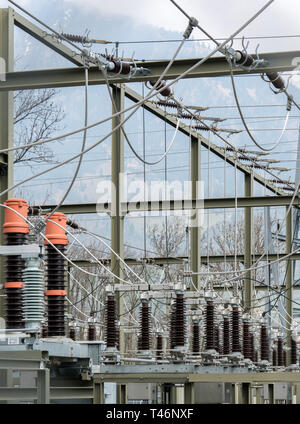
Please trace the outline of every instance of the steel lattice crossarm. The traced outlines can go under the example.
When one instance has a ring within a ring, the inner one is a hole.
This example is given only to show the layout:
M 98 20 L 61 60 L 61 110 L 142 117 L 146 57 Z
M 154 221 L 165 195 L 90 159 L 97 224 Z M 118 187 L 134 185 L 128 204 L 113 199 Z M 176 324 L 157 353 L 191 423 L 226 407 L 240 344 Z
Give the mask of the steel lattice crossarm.
M 13 72 L 7 72 L 6 81 L 0 83 L 0 91 L 27 89 L 50 88 L 84 86 L 84 67 L 75 67 L 73 68 L 68 68 Z M 300 56 L 300 51 L 290 51 L 288 52 L 262 53 L 260 57 L 268 62 L 267 66 L 259 66 L 249 72 L 236 67 L 233 71 L 235 75 L 254 73 L 259 74 L 274 71 L 280 72 L 287 71 L 293 71 L 296 66 L 294 59 Z M 216 77 L 229 76 L 229 67 L 227 61 L 224 57 L 212 57 L 184 77 L 187 78 Z M 164 71 L 168 64 L 167 60 L 160 61 L 136 62 L 137 66 L 146 67 L 151 71 L 150 75 L 144 75 L 134 76 L 130 78 L 123 76 L 122 77 L 111 75 L 110 83 L 115 84 L 151 81 L 156 81 Z M 198 62 L 200 58 L 193 59 L 181 59 L 175 60 L 166 75 L 165 79 L 170 80 L 176 78 Z M 92 66 L 89 71 L 89 85 L 100 85 L 106 83 L 102 73 L 97 66 Z M 46 36 L 45 40 L 34 31 L 31 35 L 43 42 L 47 41 L 50 48 L 49 36 Z M 77 57 L 75 52 L 68 54 L 68 59 L 73 61 Z M 59 53 L 66 57 L 65 47 L 64 45 Z M 20 19 L 16 19 L 16 23 L 20 28 L 22 24 Z M 57 47 L 54 42 L 51 48 L 57 51 Z M 28 33 L 30 30 L 27 25 L 26 30 Z M 73 52 L 69 48 L 68 52 Z
M 259 196 L 231 198 L 214 198 L 194 200 L 170 200 L 152 201 L 130 202 L 122 202 L 122 214 L 141 211 L 154 211 L 181 210 L 205 209 L 232 208 L 236 207 L 241 208 L 249 207 L 288 206 L 292 201 L 293 197 L 289 195 L 285 195 L 281 196 Z M 107 203 L 68 204 L 62 205 L 58 211 L 68 214 L 110 213 L 111 209 L 111 205 L 108 201 Z M 54 205 L 44 205 L 42 206 L 31 206 L 29 212 L 30 215 L 48 212 L 54 208 Z M 297 196 L 293 201 L 293 206 L 300 206 L 300 199 Z

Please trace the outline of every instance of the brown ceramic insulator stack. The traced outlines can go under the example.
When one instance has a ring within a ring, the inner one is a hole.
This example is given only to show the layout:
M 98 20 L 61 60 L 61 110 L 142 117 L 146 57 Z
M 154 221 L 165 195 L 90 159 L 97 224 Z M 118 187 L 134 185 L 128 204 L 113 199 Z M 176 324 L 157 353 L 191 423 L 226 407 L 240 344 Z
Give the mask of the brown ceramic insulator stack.
M 288 366 L 287 365 L 287 353 L 285 349 L 283 352 L 283 359 L 284 367 Z
M 165 97 L 169 97 L 171 93 L 171 89 L 168 87 L 167 87 L 161 91 L 160 92 L 161 95 Z M 162 80 L 162 81 L 159 82 L 156 87 L 156 90 L 159 90 L 166 86 L 166 82 Z M 155 82 L 150 81 L 150 84 L 152 87 L 157 83 Z
M 106 346 L 109 348 L 115 348 L 116 346 L 116 300 L 114 295 L 108 295 L 106 301 L 106 320 L 105 325 L 106 323 Z
M 45 231 L 45 238 L 44 243 L 46 247 L 47 257 L 47 290 L 45 294 L 47 296 L 48 316 L 48 336 L 52 337 L 63 336 L 65 335 L 65 316 L 66 308 L 65 303 L 66 289 L 65 291 L 66 276 L 65 261 L 64 256 L 68 239 L 65 232 L 67 219 L 65 215 L 58 212 L 56 212 L 51 215 L 47 221 Z M 49 217 L 46 214 L 46 219 Z
M 254 354 L 254 362 L 257 363 L 258 361 L 258 353 L 255 349 Z
M 95 341 L 96 339 L 96 328 L 94 324 L 93 323 L 89 323 L 88 328 L 88 341 Z
M 200 350 L 200 331 L 199 322 L 193 322 L 192 327 L 192 352 L 195 354 L 199 354 Z
M 23 290 L 24 286 L 22 273 L 25 267 L 25 260 L 19 255 L 8 255 L 6 261 L 6 279 L 4 283 L 4 286 L 6 298 L 6 328 L 13 329 L 24 328 L 23 313 Z M 6 239 L 6 244 L 15 246 L 20 245 L 27 244 L 27 236 L 29 232 L 29 227 L 26 221 L 28 214 L 28 205 L 25 200 L 12 198 L 3 203 L 7 206 L 4 211 L 4 218 L 3 233 Z
M 241 352 L 240 339 L 240 312 L 237 306 L 233 306 L 232 311 L 232 352 Z
M 212 301 L 207 301 L 206 310 L 206 318 L 205 316 L 206 324 L 206 329 L 205 327 L 206 334 L 206 338 L 205 349 L 207 350 L 211 350 L 215 349 L 215 336 L 214 315 L 214 305 Z
M 177 293 L 176 297 L 175 318 L 175 332 L 174 336 L 175 346 L 181 346 L 181 347 L 185 345 L 185 307 L 184 294 L 182 293 Z
M 249 334 L 250 342 L 250 349 L 251 355 L 250 360 L 251 358 L 252 362 L 257 362 L 255 357 L 255 351 L 254 338 L 254 334 L 252 333 Z
M 277 343 L 277 356 L 278 366 L 284 366 L 283 346 L 283 344 L 282 338 L 280 338 L 279 336 Z
M 251 359 L 252 358 L 251 343 L 249 327 L 249 321 L 245 320 L 243 322 L 243 354 L 244 358 L 249 359 Z
M 224 317 L 223 326 L 223 354 L 226 355 L 230 354 L 230 322 L 229 317 Z
M 176 316 L 175 318 L 176 313 L 175 308 L 175 304 L 173 304 L 172 306 L 171 304 L 170 319 L 170 349 L 172 350 L 176 346 L 175 335 L 175 326 Z
M 163 358 L 163 338 L 161 334 L 158 334 L 156 338 L 156 359 L 158 360 L 162 360 Z
M 150 316 L 149 302 L 144 300 L 143 299 L 140 314 L 140 322 L 141 338 L 140 343 L 139 350 L 149 350 L 150 348 L 150 333 L 151 329 Z
M 277 353 L 276 349 L 272 349 L 272 364 L 275 368 L 276 367 L 278 363 L 277 360 Z
M 41 336 L 42 338 L 46 338 L 48 335 L 48 330 L 46 326 L 44 326 L 42 327 Z
M 264 361 L 269 361 L 269 339 L 266 325 L 262 323 L 261 328 L 260 340 L 261 356 L 261 360 Z
M 292 338 L 291 339 L 291 364 L 292 364 L 296 365 L 297 363 L 297 345 L 296 341 Z
M 76 332 L 74 327 L 70 327 L 69 332 L 69 338 L 73 340 L 74 342 L 76 339 Z
M 215 325 L 214 330 L 214 337 L 215 347 L 216 353 L 217 351 L 220 355 L 221 354 L 220 337 L 220 330 L 218 325 Z

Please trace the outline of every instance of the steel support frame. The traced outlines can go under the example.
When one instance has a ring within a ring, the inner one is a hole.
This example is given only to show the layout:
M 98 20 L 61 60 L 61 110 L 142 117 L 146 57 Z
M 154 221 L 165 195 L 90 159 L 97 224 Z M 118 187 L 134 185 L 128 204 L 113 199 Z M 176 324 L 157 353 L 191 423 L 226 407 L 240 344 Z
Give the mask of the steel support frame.
M 12 9 L 0 9 L 0 55 L 1 61 L 4 60 L 6 65 L 6 72 L 12 72 L 14 68 L 14 26 Z M 0 149 L 6 149 L 13 146 L 13 118 L 14 114 L 13 103 L 13 91 L 0 92 L 0 108 L 1 112 L 0 117 Z M 1 192 L 13 185 L 13 152 L 0 154 L 0 188 Z M 0 270 L 1 283 L 5 282 L 4 261 L 1 256 L 0 260 L 1 272 Z M 2 228 L 4 221 L 4 208 L 0 208 L 0 227 Z M 3 297 L 0 297 L 0 316 L 4 316 L 4 306 Z M 4 203 L 5 200 L 12 195 L 11 190 L 10 192 L 1 197 L 1 203 Z M 0 244 L 4 244 L 4 236 L 0 230 Z M 3 289 L 0 290 L 0 295 L 3 295 Z M 0 85 L 4 83 L 1 81 Z
M 83 68 L 63 68 L 61 69 L 54 69 L 14 72 L 10 72 L 7 77 L 7 81 L 0 85 L 0 91 L 26 89 L 53 88 L 83 86 L 85 82 Z M 293 63 L 293 59 L 300 56 L 300 51 L 282 52 L 262 53 L 259 57 L 269 62 L 266 66 L 260 66 L 250 71 L 245 70 L 238 68 L 233 68 L 234 74 L 239 75 L 252 73 L 259 74 L 274 71 L 281 72 L 294 70 L 298 64 Z M 226 58 L 222 56 L 217 57 L 213 57 L 187 74 L 184 78 L 220 77 L 229 75 L 229 67 Z M 137 62 L 135 65 L 148 68 L 152 73 L 149 75 L 137 75 L 127 79 L 126 75 L 121 77 L 111 74 L 110 83 L 115 84 L 151 81 L 156 81 L 164 71 L 169 62 L 167 59 L 162 61 Z M 198 62 L 200 58 L 193 59 L 176 59 L 164 78 L 170 80 L 176 78 Z M 96 66 L 92 66 L 89 72 L 89 85 L 98 85 L 105 84 L 105 79 L 101 71 Z M 64 55 L 65 47 L 62 43 L 62 47 L 59 53 Z M 56 45 L 47 45 L 57 51 Z M 45 44 L 49 39 L 45 33 Z M 31 24 L 27 28 L 27 32 L 29 32 Z M 40 40 L 35 34 L 31 34 Z
M 252 230 L 253 216 L 253 212 L 251 207 L 245 207 L 244 212 L 244 267 L 247 269 L 251 268 L 252 262 L 251 256 L 252 252 Z M 243 301 L 245 310 L 250 312 L 250 315 L 252 312 L 253 286 L 254 286 L 252 278 L 252 271 L 247 271 L 245 274 L 243 290 Z M 245 196 L 251 198 L 253 194 L 253 179 L 252 175 L 246 174 L 244 176 L 244 186 Z
M 291 359 L 291 338 L 292 334 L 291 329 L 293 314 L 293 261 L 289 259 L 286 262 L 286 294 L 285 292 L 286 300 L 286 337 L 287 335 L 286 344 L 288 349 L 287 352 L 287 365 L 290 365 Z M 293 249 L 293 208 L 286 207 L 286 252 L 290 253 Z
M 124 244 L 123 240 L 124 234 L 124 216 L 122 213 L 123 184 L 122 177 L 124 170 L 124 143 L 123 134 L 120 128 L 112 134 L 112 148 L 111 171 L 111 202 L 112 206 L 110 218 L 111 218 L 111 249 L 115 252 L 123 259 L 124 255 L 123 248 Z M 113 105 L 112 113 L 123 110 L 124 108 L 124 89 L 123 85 L 112 86 L 112 96 L 114 100 L 115 106 Z M 113 281 L 115 284 L 120 282 L 119 278 L 123 279 L 123 272 L 120 260 L 116 256 L 112 251 L 111 256 L 111 270 L 116 276 Z M 117 313 L 121 318 L 123 314 L 123 303 L 121 299 L 121 293 L 118 293 L 117 298 Z M 124 353 L 124 333 L 122 328 L 120 325 L 120 351 Z M 123 114 L 118 117 L 112 119 L 112 130 L 123 120 Z

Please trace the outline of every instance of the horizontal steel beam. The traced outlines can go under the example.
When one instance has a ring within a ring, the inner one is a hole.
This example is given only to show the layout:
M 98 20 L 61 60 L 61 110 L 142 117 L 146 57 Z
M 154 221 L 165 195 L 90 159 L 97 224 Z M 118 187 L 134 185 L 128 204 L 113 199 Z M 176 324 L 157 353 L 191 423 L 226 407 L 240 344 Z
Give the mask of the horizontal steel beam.
M 164 265 L 172 265 L 181 264 L 187 261 L 188 257 L 153 257 L 133 259 L 134 258 L 124 258 L 125 263 L 130 266 L 155 265 L 163 266 Z M 209 259 L 209 263 L 214 263 L 235 262 L 235 255 L 226 255 L 226 259 L 223 255 L 211 255 L 208 257 L 203 255 L 201 258 L 201 263 L 206 265 Z M 88 267 L 97 266 L 97 262 L 93 261 L 75 259 L 71 261 L 80 267 Z M 260 261 L 273 261 L 285 257 L 286 253 L 281 253 L 279 254 L 269 254 L 264 256 Z M 97 258 L 101 263 L 105 265 L 110 265 L 110 258 Z M 290 256 L 290 260 L 300 260 L 300 253 L 296 253 Z M 261 258 L 261 254 L 252 255 L 252 262 L 256 262 Z M 236 258 L 237 262 L 242 263 L 244 262 L 244 255 L 237 255 Z
M 292 200 L 292 196 L 288 195 L 283 195 L 281 196 L 259 196 L 247 197 L 229 198 L 212 198 L 201 200 L 183 200 L 185 201 L 177 200 L 158 201 L 124 202 L 122 204 L 122 213 L 124 214 L 132 212 L 147 212 L 151 211 L 155 212 L 160 211 L 175 210 L 212 209 L 235 208 L 236 204 L 238 208 L 250 207 L 281 206 L 286 206 L 290 204 Z M 111 203 L 89 203 L 87 204 L 68 204 L 62 205 L 58 211 L 69 214 L 110 213 Z M 41 212 L 42 213 L 54 208 L 56 205 L 45 205 L 41 206 L 38 206 Z M 293 206 L 300 206 L 300 199 L 296 197 L 293 202 Z
M 50 387 L 50 399 L 54 400 L 65 399 L 89 399 L 93 398 L 93 387 Z M 10 387 L 0 387 L 0 400 L 34 400 L 38 397 L 36 388 L 28 388 L 16 387 L 18 388 Z
M 268 383 L 283 382 L 289 382 L 293 383 L 300 382 L 300 373 L 284 372 L 272 372 L 268 373 L 264 372 L 242 373 L 205 373 L 193 374 L 181 373 L 164 373 L 118 374 L 94 374 L 94 382 L 110 382 L 127 383 L 131 382 L 176 383 L 185 383 L 189 382 L 193 383 L 200 382 L 227 382 L 231 383 L 256 382 Z
M 83 66 L 82 68 L 70 68 L 41 70 L 14 72 L 7 74 L 6 81 L 0 83 L 0 91 L 27 89 L 54 88 L 63 87 L 71 87 L 84 85 L 85 82 Z M 296 63 L 293 64 L 293 59 L 300 56 L 300 51 L 292 51 L 288 52 L 264 53 L 259 56 L 269 63 L 265 66 L 261 66 L 249 72 L 239 68 L 234 69 L 234 74 L 244 74 L 255 73 L 259 74 L 267 72 L 276 71 L 281 72 L 295 70 Z M 216 77 L 229 75 L 229 67 L 226 59 L 223 57 L 213 57 L 187 74 L 184 78 Z M 122 78 L 111 74 L 110 83 L 115 84 L 146 81 L 156 81 L 164 71 L 170 61 L 167 60 L 160 61 L 136 62 L 137 66 L 146 67 L 151 70 L 151 75 L 143 76 L 134 76 L 128 79 L 125 74 Z M 167 80 L 175 79 L 198 62 L 200 58 L 193 59 L 176 59 L 168 71 L 165 78 Z M 101 71 L 96 67 L 91 67 L 89 71 L 89 85 L 101 84 L 105 84 L 105 79 Z M 36 36 L 34 30 L 32 36 Z M 55 49 L 54 45 L 50 47 Z

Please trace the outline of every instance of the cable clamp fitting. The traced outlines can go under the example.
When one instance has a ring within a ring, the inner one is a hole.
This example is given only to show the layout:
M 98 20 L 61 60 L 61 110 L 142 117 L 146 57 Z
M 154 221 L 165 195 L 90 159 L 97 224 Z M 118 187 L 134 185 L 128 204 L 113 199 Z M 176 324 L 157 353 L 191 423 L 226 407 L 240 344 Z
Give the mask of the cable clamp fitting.
M 198 24 L 198 22 L 196 18 L 192 17 L 189 19 L 189 23 L 183 35 L 184 40 L 185 39 L 188 39 L 190 36 L 195 26 L 196 27 Z

